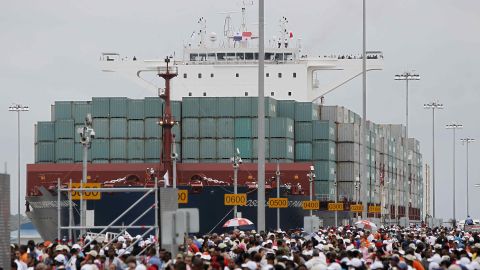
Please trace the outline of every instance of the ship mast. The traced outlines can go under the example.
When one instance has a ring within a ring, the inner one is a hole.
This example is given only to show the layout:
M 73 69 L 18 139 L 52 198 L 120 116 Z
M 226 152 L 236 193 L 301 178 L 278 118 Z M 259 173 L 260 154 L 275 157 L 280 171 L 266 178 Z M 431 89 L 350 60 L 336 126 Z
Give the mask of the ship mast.
M 164 112 L 161 119 L 159 123 L 162 127 L 163 132 L 162 137 L 163 143 L 162 148 L 162 153 L 160 163 L 160 165 L 163 165 L 164 170 L 168 177 L 168 183 L 172 177 L 173 167 L 172 160 L 172 142 L 173 144 L 172 128 L 175 124 L 171 109 L 170 88 L 170 80 L 178 75 L 178 69 L 174 66 L 169 68 L 170 58 L 168 57 L 165 58 L 166 67 L 159 67 L 158 72 L 158 76 L 165 79 L 165 89 L 159 89 L 159 97 L 164 100 L 165 107 Z M 160 174 L 159 177 L 163 177 Z

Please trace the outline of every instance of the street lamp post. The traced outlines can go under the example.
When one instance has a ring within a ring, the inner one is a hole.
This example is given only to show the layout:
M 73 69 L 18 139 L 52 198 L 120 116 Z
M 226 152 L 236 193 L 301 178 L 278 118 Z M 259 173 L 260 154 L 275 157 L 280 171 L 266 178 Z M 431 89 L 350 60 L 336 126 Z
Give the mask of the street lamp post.
M 433 190 L 432 194 L 433 202 L 433 218 L 435 218 L 436 217 L 435 212 L 436 207 L 435 206 L 435 110 L 442 109 L 444 108 L 444 105 L 434 101 L 433 102 L 426 104 L 424 104 L 424 108 L 427 109 L 431 109 L 432 111 L 432 185 Z
M 18 173 L 18 224 L 17 237 L 19 247 L 20 245 L 20 239 L 21 235 L 20 231 L 21 221 L 21 211 L 20 207 L 21 203 L 20 193 L 21 187 L 20 164 L 20 113 L 25 111 L 29 111 L 29 107 L 27 106 L 22 105 L 18 104 L 13 104 L 13 105 L 9 107 L 9 111 L 17 112 L 17 155 L 18 161 L 17 159 Z
M 466 145 L 466 190 L 467 210 L 467 215 L 468 217 L 470 213 L 469 210 L 469 153 L 468 149 L 469 143 L 471 143 L 475 141 L 475 139 L 466 137 L 468 138 L 466 138 L 460 139 L 461 142 Z
M 456 189 L 455 176 L 455 154 L 456 134 L 456 130 L 458 129 L 462 129 L 463 127 L 463 125 L 455 123 L 454 123 L 446 125 L 447 130 L 448 129 L 452 129 L 453 133 L 453 180 L 453 225 L 457 224 L 456 223 L 456 208 L 456 194 L 455 187 Z
M 238 171 L 239 167 L 242 162 L 242 160 L 240 156 L 240 152 L 238 148 L 237 147 L 234 157 L 231 158 L 231 161 L 233 165 L 234 173 L 234 194 L 237 194 L 238 185 L 237 181 L 238 177 Z M 234 209 L 234 218 L 237 218 L 237 207 L 235 204 Z
M 412 71 L 413 72 L 403 72 L 405 73 L 395 75 L 395 80 L 399 80 L 407 82 L 406 83 L 406 136 L 404 140 L 404 149 L 408 149 L 408 139 L 409 135 L 408 131 L 409 117 L 408 103 L 409 99 L 408 100 L 409 86 L 409 81 L 414 80 L 420 80 L 420 76 L 416 73 Z M 410 195 L 411 194 L 407 193 L 407 203 L 405 215 L 407 219 L 408 222 L 409 219 L 409 213 Z M 408 170 L 409 166 L 408 165 L 409 161 L 407 157 L 407 163 L 406 165 Z M 410 172 L 411 171 L 407 171 L 407 172 L 404 176 L 406 179 L 406 177 Z

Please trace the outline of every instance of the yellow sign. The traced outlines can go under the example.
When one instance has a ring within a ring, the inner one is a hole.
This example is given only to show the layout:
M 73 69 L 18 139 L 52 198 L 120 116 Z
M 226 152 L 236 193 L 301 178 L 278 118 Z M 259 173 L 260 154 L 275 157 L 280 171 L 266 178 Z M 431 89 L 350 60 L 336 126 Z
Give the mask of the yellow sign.
M 100 200 L 101 198 L 101 192 L 84 191 L 82 195 L 83 200 Z M 80 183 L 72 183 L 71 188 L 74 189 L 72 192 L 71 190 L 71 196 L 72 200 L 79 200 L 81 199 L 80 192 L 74 190 L 79 188 L 80 188 Z M 98 183 L 86 183 L 82 185 L 85 188 L 100 188 L 102 184 Z
M 224 205 L 229 206 L 246 206 L 247 196 L 244 192 L 243 194 L 224 194 Z
M 268 201 L 268 207 L 271 208 L 288 208 L 288 199 L 286 198 L 270 198 Z
M 361 204 L 357 204 L 353 205 L 350 205 L 350 211 L 353 212 L 362 212 L 363 210 L 363 205 Z
M 188 202 L 188 190 L 178 190 L 178 199 L 177 199 L 179 204 L 187 204 Z
M 344 209 L 344 204 L 342 203 L 328 203 L 328 210 L 331 211 L 343 211 Z
M 302 204 L 302 208 L 305 210 L 319 210 L 320 206 L 320 202 L 318 200 L 314 200 L 312 201 L 303 201 Z
M 368 212 L 371 213 L 381 213 L 381 207 L 379 206 L 372 205 L 368 207 Z

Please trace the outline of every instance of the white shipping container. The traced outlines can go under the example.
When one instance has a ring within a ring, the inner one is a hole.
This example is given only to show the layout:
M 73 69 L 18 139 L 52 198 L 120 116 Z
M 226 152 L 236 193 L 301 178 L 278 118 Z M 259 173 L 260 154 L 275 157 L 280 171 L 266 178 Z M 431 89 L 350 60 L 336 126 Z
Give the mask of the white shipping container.
M 355 162 L 337 162 L 337 180 L 340 181 L 357 181 L 355 180 L 359 177 L 360 171 L 360 164 Z
M 339 199 L 342 200 L 345 198 L 349 200 L 353 200 L 353 201 L 357 200 L 358 195 L 358 191 L 355 187 L 355 183 L 353 182 L 337 182 L 338 187 L 337 188 Z
M 356 143 L 344 142 L 341 142 L 337 143 L 337 161 L 340 162 L 360 162 L 360 145 Z
M 360 143 L 360 126 L 357 124 L 339 123 L 341 124 L 337 124 L 337 132 L 338 142 L 351 142 Z
M 344 118 L 344 108 L 339 106 L 320 106 L 320 111 L 321 111 L 320 115 L 320 119 L 323 120 L 328 120 L 337 123 L 342 123 L 342 122 Z

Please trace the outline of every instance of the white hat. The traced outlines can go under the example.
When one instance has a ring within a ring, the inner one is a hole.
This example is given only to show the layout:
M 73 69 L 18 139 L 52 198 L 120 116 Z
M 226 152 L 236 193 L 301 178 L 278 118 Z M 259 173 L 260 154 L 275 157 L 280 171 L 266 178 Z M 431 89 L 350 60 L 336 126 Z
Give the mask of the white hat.
M 195 256 L 202 256 L 202 253 L 201 252 L 197 252 L 196 251 Z
M 466 257 L 462 257 L 459 261 L 458 264 L 466 266 L 470 264 L 470 259 Z
M 438 254 L 437 253 L 435 254 L 431 257 L 432 258 L 426 259 L 430 262 L 434 262 L 438 264 L 442 261 L 442 257 Z
M 430 262 L 429 267 L 428 265 L 428 270 L 432 270 L 440 268 L 439 264 L 436 262 Z
M 335 262 L 331 263 L 327 268 L 327 270 L 340 270 L 342 269 L 341 265 Z
M 117 242 L 125 242 L 126 241 L 124 237 L 123 236 L 119 236 L 117 240 L 119 241 Z
M 352 266 L 356 268 L 357 268 L 361 267 L 363 263 L 362 262 L 360 259 L 356 258 L 352 258 L 352 260 L 349 260 L 351 261 L 347 263 L 347 265 Z
M 63 251 L 64 250 L 63 245 L 60 244 L 56 246 L 55 251 Z
M 66 260 L 64 255 L 62 254 L 57 255 L 54 259 L 54 260 L 58 262 L 64 263 L 65 261 Z
M 72 247 L 72 249 L 77 249 L 77 250 L 81 249 L 81 246 L 78 244 L 74 244 Z
M 256 263 L 252 261 L 249 261 L 241 265 L 242 268 L 248 268 L 250 270 L 255 270 L 257 269 L 257 265 Z
M 382 263 L 379 261 L 375 261 L 375 262 L 371 264 L 370 269 L 372 270 L 379 269 L 383 269 L 384 267 L 383 263 Z
M 96 252 L 98 251 L 92 250 L 86 254 L 93 256 L 91 257 L 97 257 L 98 253 Z

